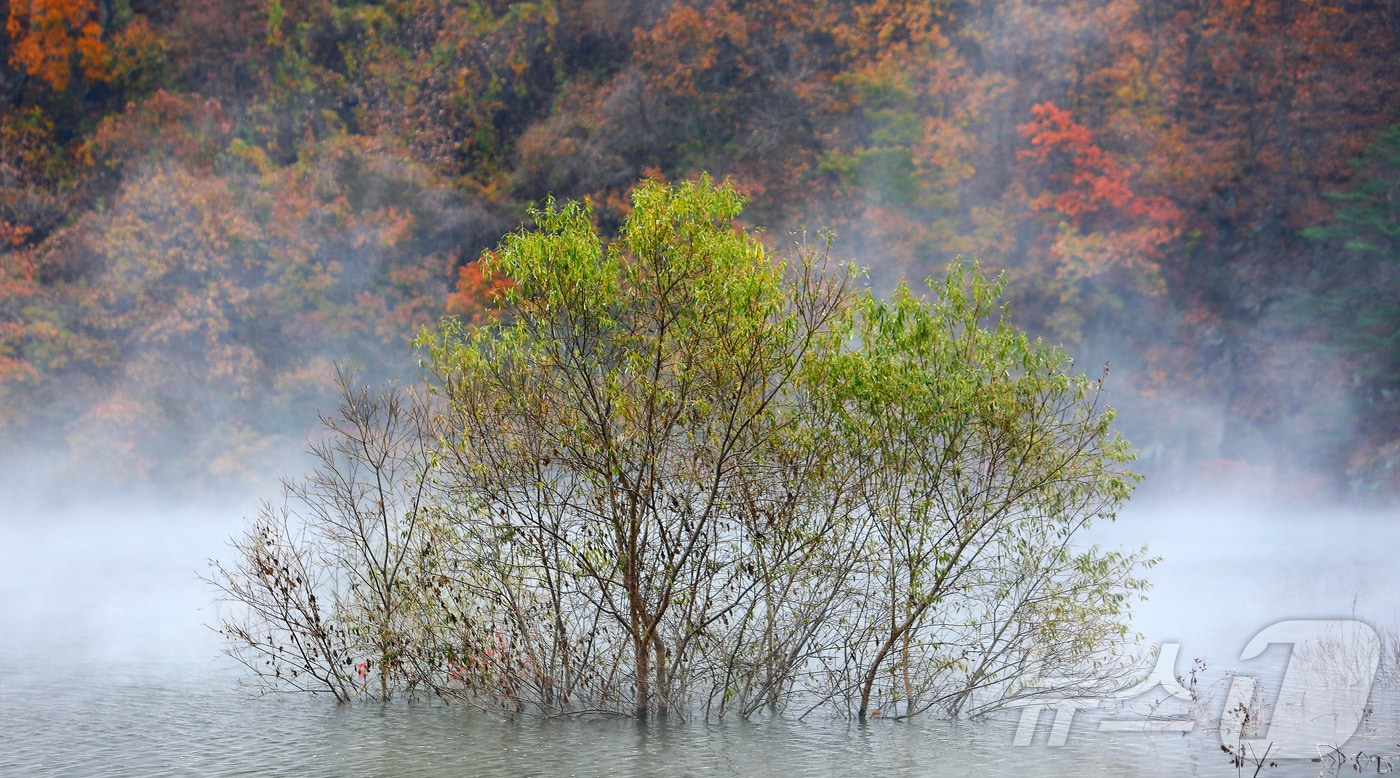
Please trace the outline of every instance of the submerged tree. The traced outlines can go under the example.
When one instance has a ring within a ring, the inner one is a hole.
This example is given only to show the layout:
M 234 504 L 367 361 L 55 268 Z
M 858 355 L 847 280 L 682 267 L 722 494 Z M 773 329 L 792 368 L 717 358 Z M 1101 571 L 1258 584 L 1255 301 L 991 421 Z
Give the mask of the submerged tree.
M 759 241 L 730 225 L 744 204 L 737 191 L 702 180 L 675 188 L 653 182 L 638 189 L 620 241 L 607 245 L 593 229 L 589 207 L 576 203 L 534 212 L 539 230 L 516 233 L 484 261 L 488 272 L 510 277 L 501 323 L 465 332 L 449 321 L 428 344 L 433 366 L 449 403 L 445 467 L 468 535 L 478 542 L 499 583 L 493 594 L 504 652 L 520 657 L 518 685 L 546 707 L 613 706 L 627 692 L 636 716 L 665 711 L 691 691 L 716 624 L 737 618 L 757 583 L 746 558 L 764 538 L 762 507 L 789 505 L 783 520 L 794 523 L 791 469 L 802 467 L 802 420 L 790 407 L 804 365 L 814 350 L 828 349 L 850 293 L 845 278 L 826 278 L 811 253 L 787 267 L 769 261 Z
M 932 305 L 901 285 L 888 303 L 867 295 L 861 302 L 855 330 L 858 346 L 836 355 L 827 399 L 839 407 L 845 462 L 858 474 L 853 502 L 860 519 L 853 536 L 865 549 L 842 581 L 851 591 L 844 621 L 830 642 L 848 647 L 847 661 L 834 667 L 826 694 L 842 699 L 860 719 L 881 708 L 886 716 L 908 716 L 935 706 L 951 714 L 984 712 L 1027 694 L 1065 691 L 1034 686 L 1050 676 L 1108 689 L 1127 666 L 1107 653 L 1127 634 L 1122 621 L 1130 593 L 1145 586 L 1134 574 L 1141 556 L 1076 547 L 1077 535 L 1094 517 L 1112 518 L 1136 479 L 1121 468 L 1131 458 L 1126 444 L 1110 431 L 1111 413 L 1099 405 L 1100 382 L 1074 374 L 1065 355 L 1011 327 L 999 300 L 1001 285 L 982 278 L 975 265 L 954 264 Z
M 849 272 L 830 272 L 824 250 L 801 249 L 790 262 L 774 262 L 759 242 L 732 225 L 744 202 L 738 192 L 703 179 L 683 185 L 645 184 L 616 243 L 599 238 L 586 205 L 548 206 L 534 214 L 539 229 L 515 233 L 484 260 L 487 272 L 511 277 L 498 323 L 466 331 L 450 321 L 424 341 L 445 402 L 443 464 L 458 527 L 486 584 L 485 608 L 498 644 L 493 678 L 508 678 L 509 701 L 550 710 L 607 709 L 642 715 L 701 704 L 711 713 L 781 707 L 798 696 L 836 704 L 863 718 L 879 700 L 903 700 L 905 716 L 936 705 L 952 713 L 983 711 L 1025 692 L 1033 680 L 1090 668 L 1118 638 L 1141 557 L 1076 548 L 1076 534 L 1095 517 L 1109 518 L 1131 491 L 1127 447 L 1112 433 L 1094 381 L 1071 373 L 1065 356 L 999 321 L 998 292 L 971 267 L 957 266 L 933 305 L 901 288 L 892 304 L 851 293 Z
M 227 652 L 252 671 L 256 690 L 328 692 L 342 702 L 370 695 L 387 700 L 395 692 L 440 682 L 451 657 L 438 654 L 451 642 L 438 639 L 434 622 L 451 612 L 439 606 L 456 598 L 442 596 L 446 577 L 438 566 L 442 558 L 433 520 L 429 436 L 425 435 L 424 405 L 398 387 L 374 394 L 343 371 L 338 374 L 342 391 L 338 414 L 322 418 L 327 437 L 310 448 L 317 467 L 308 477 L 284 482 L 284 506 L 265 504 L 243 536 L 232 543 L 236 558 L 231 567 L 213 561 L 210 580 L 233 610 L 218 627 L 229 642 Z

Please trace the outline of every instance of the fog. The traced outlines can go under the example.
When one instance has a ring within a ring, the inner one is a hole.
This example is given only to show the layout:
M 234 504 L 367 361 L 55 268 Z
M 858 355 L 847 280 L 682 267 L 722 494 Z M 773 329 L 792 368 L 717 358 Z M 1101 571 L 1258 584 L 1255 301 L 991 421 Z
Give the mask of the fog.
M 1101 524 L 1091 533 L 1096 543 L 1129 547 L 1139 541 L 1148 543 L 1150 553 L 1162 560 L 1145 575 L 1154 584 L 1147 601 L 1136 605 L 1135 627 L 1150 643 L 1180 642 L 1183 665 L 1196 656 L 1221 669 L 1237 664 L 1239 653 L 1251 637 L 1274 622 L 1295 619 L 1360 619 L 1379 629 L 1400 623 L 1400 591 L 1394 584 L 1394 560 L 1400 557 L 1400 517 L 1392 510 L 1361 510 L 1337 506 L 1280 504 L 1242 490 L 1234 494 L 1210 493 L 1135 501 L 1114 524 Z
M 132 665 L 216 665 L 220 646 L 217 634 L 203 625 L 218 623 L 211 590 L 198 576 L 207 572 L 206 559 L 227 555 L 227 539 L 240 530 L 244 518 L 257 504 L 257 494 L 221 494 L 177 504 L 145 493 L 99 497 L 75 485 L 56 489 L 48 499 L 25 493 L 24 487 L 11 484 L 4 489 L 0 552 L 0 654 L 7 667 L 20 660 L 116 670 Z
M 716 774 L 825 773 L 835 763 L 890 774 L 926 774 L 954 762 L 973 772 L 1033 775 L 1235 775 L 1216 734 L 1234 674 L 1259 678 L 1267 695 L 1278 695 L 1287 648 L 1273 647 L 1261 658 L 1243 659 L 1244 646 L 1272 624 L 1293 619 L 1360 618 L 1382 633 L 1400 621 L 1400 590 L 1394 585 L 1393 560 L 1400 557 L 1400 517 L 1392 511 L 1281 503 L 1262 487 L 1237 481 L 1233 490 L 1212 492 L 1176 483 L 1130 503 L 1116 522 L 1095 524 L 1087 539 L 1132 550 L 1144 543 L 1162 562 L 1145 573 L 1154 587 L 1135 608 L 1135 628 L 1146 644 L 1179 643 L 1174 675 L 1184 678 L 1202 658 L 1201 702 L 1190 706 L 1194 736 L 1103 734 L 1097 722 L 1137 718 L 1107 704 L 1075 718 L 1065 740 L 1055 741 L 1049 714 L 1040 718 L 1029 745 L 1020 748 L 1016 715 L 970 728 L 923 721 L 909 726 L 848 730 L 838 722 L 744 723 L 685 728 L 667 740 L 605 722 L 510 725 L 443 708 L 338 706 L 329 699 L 249 700 L 239 692 L 240 667 L 222 654 L 213 589 L 200 579 L 211 557 L 229 560 L 228 537 L 239 533 L 260 499 L 277 494 L 274 481 L 195 498 L 172 499 L 153 489 L 111 495 L 36 477 L 11 482 L 0 490 L 0 604 L 0 708 L 11 723 L 0 735 L 0 775 L 99 774 L 126 767 L 144 775 L 286 774 L 517 775 L 527 766 L 545 775 L 635 769 L 713 770 Z M 1397 715 L 1369 713 L 1351 750 L 1389 748 Z M 1316 776 L 1317 767 L 1302 759 L 1271 774 Z M 1181 715 L 1180 704 L 1159 709 L 1166 715 Z
M 5 486 L 0 553 L 0 655 L 6 663 L 42 659 L 113 668 L 126 664 L 174 664 L 207 668 L 226 684 L 231 662 L 220 658 L 221 640 L 211 628 L 219 613 L 212 588 L 201 579 L 210 558 L 229 559 L 228 539 L 238 533 L 260 500 L 277 494 L 273 482 L 177 502 L 144 492 L 101 497 L 73 485 L 33 491 L 39 480 Z M 1381 630 L 1400 623 L 1400 589 L 1394 585 L 1393 561 L 1400 558 L 1400 518 L 1394 511 L 1278 504 L 1243 483 L 1234 492 L 1144 497 L 1130 503 L 1116 522 L 1096 524 L 1088 538 L 1102 545 L 1133 549 L 1145 543 L 1160 563 L 1145 573 L 1153 585 L 1146 601 L 1135 605 L 1134 626 L 1147 643 L 1179 642 L 1182 672 L 1193 657 L 1205 658 L 1212 668 L 1229 669 L 1251 637 L 1274 622 L 1291 619 L 1360 618 Z

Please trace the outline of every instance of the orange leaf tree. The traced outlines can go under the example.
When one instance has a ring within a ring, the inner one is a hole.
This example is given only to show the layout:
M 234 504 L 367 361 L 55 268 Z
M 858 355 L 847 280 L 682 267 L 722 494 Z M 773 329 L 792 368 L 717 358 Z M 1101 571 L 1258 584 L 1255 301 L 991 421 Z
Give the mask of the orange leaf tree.
M 6 25 L 7 32 L 12 41 L 11 62 L 29 75 L 40 79 L 56 92 L 67 90 L 76 72 L 89 82 L 104 82 L 110 79 L 111 54 L 103 38 L 103 11 L 96 0 L 11 0 Z

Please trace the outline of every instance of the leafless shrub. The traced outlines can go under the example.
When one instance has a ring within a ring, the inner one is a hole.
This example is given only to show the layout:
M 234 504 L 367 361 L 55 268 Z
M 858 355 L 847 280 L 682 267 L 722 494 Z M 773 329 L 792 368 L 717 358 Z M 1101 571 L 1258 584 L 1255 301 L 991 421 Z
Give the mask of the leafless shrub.
M 341 702 L 372 694 L 386 700 L 398 690 L 442 683 L 446 665 L 437 624 L 457 621 L 453 582 L 442 570 L 444 539 L 431 517 L 431 456 L 421 432 L 425 405 L 395 386 L 375 395 L 342 370 L 339 375 L 342 393 L 337 415 L 322 418 L 328 436 L 311 447 L 317 466 L 308 477 L 284 482 L 282 507 L 265 504 L 244 535 L 231 543 L 236 556 L 230 566 L 212 560 L 210 580 L 233 611 L 218 628 L 229 641 L 227 652 L 251 670 L 254 689 L 329 692 Z

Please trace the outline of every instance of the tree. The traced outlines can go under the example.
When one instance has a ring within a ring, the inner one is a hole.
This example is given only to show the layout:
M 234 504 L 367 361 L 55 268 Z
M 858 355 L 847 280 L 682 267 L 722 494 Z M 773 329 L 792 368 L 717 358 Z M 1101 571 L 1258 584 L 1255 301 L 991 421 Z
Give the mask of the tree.
M 218 627 L 229 642 L 227 652 L 251 670 L 256 691 L 328 692 L 341 702 L 371 694 L 369 678 L 377 678 L 377 697 L 386 701 L 396 692 L 434 681 L 426 676 L 447 667 L 443 657 L 414 655 L 414 651 L 439 644 L 425 638 L 434 627 L 422 619 L 442 590 L 433 535 L 430 455 L 423 417 L 424 404 L 395 386 L 374 395 L 344 370 L 338 373 L 342 394 L 337 415 L 321 418 L 329 437 L 311 448 L 317 467 L 307 478 L 284 482 L 285 504 L 280 509 L 266 503 L 243 537 L 232 542 L 235 560 L 230 568 L 213 561 L 210 582 L 235 609 Z
M 1400 286 L 1395 280 L 1400 261 L 1400 124 L 1382 131 L 1362 155 L 1352 160 L 1358 179 L 1350 191 L 1325 193 L 1339 205 L 1333 220 L 1301 230 L 1304 237 L 1316 241 L 1322 249 L 1312 281 L 1304 292 L 1285 300 L 1283 307 L 1292 327 L 1315 339 L 1324 351 L 1340 359 L 1350 378 L 1348 395 L 1335 413 L 1343 421 L 1332 426 L 1334 440 L 1350 436 L 1367 440 L 1370 445 L 1353 449 L 1346 474 L 1355 496 L 1375 491 L 1385 495 L 1396 487 L 1392 456 L 1400 431 L 1395 415 L 1400 406 Z
M 582 675 L 586 663 L 600 664 L 627 679 L 635 715 L 664 714 L 691 684 L 692 660 L 705 651 L 707 629 L 739 608 L 725 596 L 746 586 L 737 575 L 743 556 L 762 536 L 750 512 L 755 503 L 779 503 L 783 478 L 754 479 L 780 462 L 783 437 L 801 429 L 788 403 L 806 358 L 827 336 L 848 295 L 846 283 L 820 278 L 810 260 L 787 268 L 769 262 L 758 240 L 731 227 L 744 201 L 734 189 L 705 179 L 675 187 L 650 182 L 636 191 L 621 240 L 608 246 L 593 230 L 589 208 L 577 203 L 534 211 L 539 230 L 516 233 L 484 260 L 487 273 L 509 276 L 502 323 L 465 332 L 449 321 L 427 345 L 449 409 L 450 448 L 446 468 L 457 502 L 474 510 L 460 519 L 496 572 L 494 603 L 508 650 L 528 656 L 518 689 L 534 689 L 542 706 L 564 707 L 604 680 Z
M 61 417 L 73 456 L 96 459 L 112 477 L 161 476 L 193 464 L 205 475 L 229 479 L 261 467 L 268 450 L 301 439 L 317 404 L 334 398 L 331 362 L 353 358 L 369 380 L 381 380 L 413 363 L 408 341 L 443 311 L 452 261 L 475 241 L 495 241 L 496 227 L 475 227 L 469 205 L 405 156 L 353 139 L 317 145 L 293 168 L 274 167 L 257 148 L 216 135 L 228 128 L 218 104 L 159 93 L 93 136 L 92 158 L 120 180 L 104 208 L 62 228 L 69 240 L 16 250 L 0 259 L 0 355 L 8 356 L 5 373 L 27 379 L 0 389 L 30 412 L 15 414 L 14 424 L 42 430 L 43 421 Z M 159 153 L 167 160 L 122 174 L 130 156 Z M 463 287 L 453 301 L 464 310 L 476 304 L 476 290 Z M 475 228 L 491 237 L 473 238 Z
M 1370 254 L 1390 260 L 1400 259 L 1400 205 L 1395 204 L 1400 192 L 1400 124 L 1384 129 L 1360 157 L 1352 160 L 1352 164 L 1359 174 L 1360 182 L 1353 192 L 1328 192 L 1327 197 L 1345 205 L 1336 214 L 1340 224 L 1328 227 L 1314 226 L 1302 231 L 1305 237 L 1321 241 L 1340 239 L 1347 250 Z
M 1054 233 L 1043 235 L 1042 243 L 1053 239 L 1046 251 L 1038 245 L 1027 253 L 1042 262 L 1043 287 L 1059 291 L 1061 307 L 1052 316 L 1058 334 L 1081 339 L 1080 323 L 1099 309 L 1117 307 L 1102 300 L 1095 304 L 1084 305 L 1084 290 L 1092 282 L 1112 278 L 1110 297 L 1134 290 L 1150 294 L 1160 289 L 1159 264 L 1178 231 L 1176 225 L 1181 215 L 1168 199 L 1137 195 L 1130 185 L 1131 171 L 1119 164 L 1094 142 L 1090 130 L 1051 102 L 1032 107 L 1033 120 L 1017 128 L 1032 147 L 1018 152 L 1016 156 L 1027 164 L 1034 177 L 1043 179 L 1043 188 L 1027 203 L 1031 212 L 1039 212 Z
M 35 368 L 25 359 L 21 345 L 26 331 L 25 322 L 17 310 L 35 293 L 34 264 L 31 254 L 22 248 L 28 229 L 0 220 L 0 383 L 27 378 L 33 374 Z
M 958 265 L 932 304 L 901 288 L 891 303 L 852 295 L 850 275 L 827 271 L 825 250 L 800 249 L 789 263 L 774 262 L 754 238 L 730 225 L 744 204 L 733 188 L 702 179 L 675 187 L 651 181 L 634 192 L 632 212 L 614 244 L 599 238 L 585 204 L 535 210 L 536 229 L 515 233 L 483 260 L 486 273 L 510 276 L 498 321 L 469 331 L 450 320 L 421 340 L 445 402 L 443 471 L 463 552 L 484 586 L 479 607 L 493 634 L 492 690 L 499 702 L 551 711 L 621 710 L 641 717 L 696 703 L 713 712 L 779 709 L 796 699 L 832 704 L 864 719 L 880 701 L 903 700 L 907 716 L 938 705 L 950 713 L 979 713 L 1044 688 L 1028 686 L 1031 675 L 1067 677 L 1099 663 L 1126 631 L 1122 623 L 1143 557 L 1078 547 L 1079 532 L 1094 518 L 1110 518 L 1131 490 L 1127 447 L 1110 429 L 1112 415 L 1098 404 L 1100 383 L 1072 373 L 1065 355 L 1013 329 L 996 303 L 1001 287 Z
M 858 473 L 853 504 L 860 517 L 850 537 L 866 548 L 841 582 L 852 589 L 845 615 L 849 632 L 831 643 L 848 647 L 850 660 L 835 673 L 828 694 L 843 696 L 862 720 L 875 709 L 900 718 L 936 706 L 953 715 L 985 712 L 1027 694 L 1045 693 L 1029 683 L 1036 677 L 1074 678 L 1107 689 L 1128 667 L 1105 651 L 1127 635 L 1122 620 L 1129 595 L 1145 586 L 1135 575 L 1143 556 L 1076 547 L 1078 534 L 1095 518 L 1112 518 L 1137 478 L 1122 470 L 1132 455 L 1110 427 L 1113 413 L 1100 407 L 1101 382 L 1073 373 L 1067 356 L 1012 327 L 999 300 L 1002 284 L 983 279 L 975 265 L 954 264 L 931 304 L 900 284 L 889 302 L 868 296 L 862 299 L 855 332 L 860 347 L 837 354 L 830 374 L 838 379 L 826 397 L 839 405 L 845 466 Z M 1096 672 L 1084 674 L 1092 658 Z
M 40 79 L 56 92 L 65 91 L 77 70 L 89 82 L 103 82 L 110 78 L 111 53 L 102 38 L 107 4 L 89 0 L 11 0 L 5 29 L 12 41 L 11 61 L 30 75 Z

